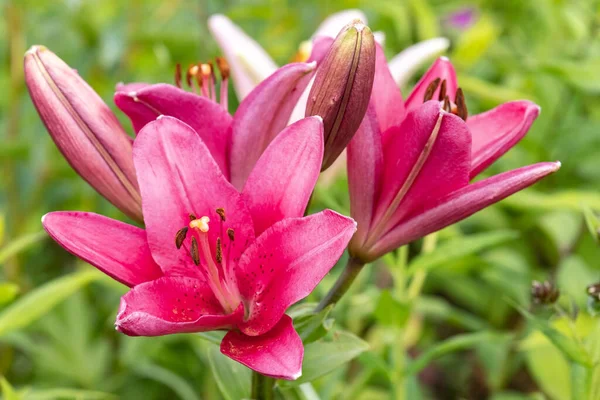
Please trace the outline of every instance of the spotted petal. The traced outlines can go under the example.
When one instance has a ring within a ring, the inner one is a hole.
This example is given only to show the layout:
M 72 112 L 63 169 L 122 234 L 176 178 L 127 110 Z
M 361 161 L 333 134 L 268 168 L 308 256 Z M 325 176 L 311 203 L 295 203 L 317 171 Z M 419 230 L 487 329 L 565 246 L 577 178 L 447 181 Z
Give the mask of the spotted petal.
M 199 332 L 220 329 L 232 329 L 243 317 L 243 308 L 242 304 L 232 313 L 226 315 L 209 286 L 203 281 L 185 277 L 164 277 L 159 279 L 136 286 L 123 296 L 115 324 L 117 330 L 131 336 L 158 336 L 177 333 Z
M 304 351 L 301 339 L 294 329 L 291 318 L 285 314 L 276 325 L 267 332 L 259 336 L 248 336 L 238 331 L 230 331 L 224 338 L 221 344 L 221 352 L 231 358 L 264 375 L 279 379 L 294 380 L 301 376 L 302 362 Z
M 208 234 L 211 248 L 215 249 L 217 237 L 220 235 L 219 218 L 215 211 L 218 207 L 226 210 L 226 221 L 223 225 L 223 229 L 234 228 L 236 238 L 231 250 L 231 259 L 239 257 L 245 247 L 245 242 L 253 240 L 254 235 L 251 217 L 239 193 L 227 180 L 213 159 L 209 150 L 191 127 L 173 117 L 162 117 L 145 126 L 140 132 L 134 144 L 133 156 L 142 195 L 142 204 L 150 249 L 154 258 L 165 272 L 201 277 L 185 246 L 178 250 L 175 245 L 175 236 L 178 231 L 189 223 L 189 214 L 193 214 L 197 217 L 208 216 L 212 221 Z
M 276 325 L 288 307 L 308 295 L 336 263 L 356 229 L 355 221 L 329 210 L 306 217 L 285 219 L 277 223 L 260 235 L 243 255 L 236 270 L 237 279 L 241 295 L 249 306 L 249 315 L 245 323 L 239 327 L 244 333 L 251 336 L 262 335 Z

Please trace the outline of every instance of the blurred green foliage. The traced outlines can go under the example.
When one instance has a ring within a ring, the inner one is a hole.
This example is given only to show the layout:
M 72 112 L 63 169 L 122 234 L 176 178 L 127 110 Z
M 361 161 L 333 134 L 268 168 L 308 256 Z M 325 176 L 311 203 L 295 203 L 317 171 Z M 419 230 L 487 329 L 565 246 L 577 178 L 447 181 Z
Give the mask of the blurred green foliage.
M 525 97 L 540 104 L 543 111 L 526 138 L 490 169 L 489 174 L 544 160 L 562 160 L 562 170 L 534 187 L 441 232 L 427 254 L 418 255 L 421 242 L 390 255 L 363 272 L 349 294 L 332 312 L 301 323 L 326 335 L 333 323 L 362 337 L 333 335 L 332 341 L 309 343 L 306 356 L 318 356 L 334 348 L 371 348 L 348 365 L 320 359 L 322 369 L 305 369 L 305 380 L 332 371 L 309 385 L 281 385 L 280 395 L 292 399 L 490 398 L 495 399 L 600 399 L 600 322 L 587 311 L 586 286 L 600 280 L 597 216 L 600 211 L 600 2 L 596 0 L 340 0 L 240 0 L 102 1 L 80 0 L 2 0 L 0 26 L 0 117 L 2 178 L 0 182 L 0 374 L 3 399 L 233 399 L 247 394 L 248 371 L 220 355 L 214 344 L 194 334 L 157 338 L 131 338 L 115 333 L 112 324 L 124 288 L 96 274 L 39 233 L 41 215 L 56 209 L 90 210 L 121 219 L 125 218 L 76 175 L 56 149 L 27 96 L 22 69 L 22 54 L 33 44 L 45 44 L 80 73 L 109 105 L 117 81 L 172 82 L 175 63 L 186 64 L 220 55 L 205 26 L 212 13 L 226 13 L 269 52 L 279 64 L 287 63 L 327 14 L 346 8 L 361 8 L 368 15 L 371 28 L 386 33 L 385 51 L 390 57 L 416 41 L 441 35 L 451 38 L 450 58 L 455 62 L 471 115 L 507 101 Z M 558 309 L 532 307 L 528 296 L 532 279 L 555 281 L 562 293 Z M 316 192 L 314 208 L 331 207 L 347 213 L 349 207 L 344 178 L 329 186 L 321 185 Z M 468 6 L 478 16 L 471 26 L 461 29 L 448 23 L 448 15 Z M 339 269 L 330 274 L 311 297 L 317 301 L 339 273 Z M 117 113 L 128 130 L 129 122 Z

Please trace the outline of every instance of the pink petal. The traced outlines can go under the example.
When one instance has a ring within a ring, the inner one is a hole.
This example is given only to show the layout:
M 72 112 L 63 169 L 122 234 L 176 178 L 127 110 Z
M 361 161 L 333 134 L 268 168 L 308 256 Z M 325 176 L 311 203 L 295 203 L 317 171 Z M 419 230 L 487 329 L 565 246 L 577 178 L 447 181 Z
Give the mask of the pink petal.
M 422 212 L 403 221 L 396 227 L 389 232 L 372 248 L 372 260 L 398 247 L 457 222 L 519 191 L 532 185 L 544 177 L 560 169 L 560 162 L 545 162 L 524 167 L 494 176 L 467 186 L 451 194 L 432 205 Z
M 282 129 L 286 126 L 295 105 L 304 90 L 308 84 L 316 68 L 316 63 L 291 63 L 279 69 L 251 92 L 240 105 L 234 117 L 232 128 L 232 142 L 230 163 L 231 181 L 235 187 L 241 190 L 255 164 L 269 144 Z
M 248 336 L 238 331 L 231 331 L 226 334 L 221 344 L 221 352 L 236 361 L 261 374 L 278 379 L 295 380 L 301 376 L 302 363 L 304 351 L 301 339 L 294 329 L 291 318 L 284 314 L 279 322 L 269 331 L 259 336 Z
M 226 221 L 223 225 L 223 232 L 228 228 L 234 228 L 236 240 L 231 250 L 231 257 L 235 259 L 240 256 L 244 248 L 246 240 L 253 240 L 254 236 L 251 217 L 237 190 L 227 181 L 199 136 L 186 124 L 172 117 L 161 117 L 141 130 L 134 144 L 133 156 L 142 195 L 142 204 L 150 249 L 154 258 L 165 272 L 196 276 L 200 274 L 184 246 L 179 251 L 174 244 L 177 231 L 189 224 L 189 214 L 193 214 L 198 218 L 208 216 L 211 220 L 211 228 L 208 232 L 212 250 L 216 247 L 216 238 L 220 235 L 219 218 L 215 210 L 224 207 L 226 214 Z
M 42 217 L 42 223 L 47 232 L 58 244 L 71 253 L 89 263 L 114 279 L 130 287 L 159 278 L 163 275 L 160 269 L 153 259 L 147 244 L 146 233 L 143 229 L 93 213 L 79 212 L 52 212 Z
M 193 128 L 211 152 L 212 156 L 224 173 L 228 176 L 228 168 L 227 157 L 230 140 L 230 129 L 233 118 L 220 105 L 207 98 L 183 90 L 171 85 L 163 84 L 157 84 L 148 86 L 139 90 L 127 92 L 119 91 L 115 94 L 115 102 L 122 111 L 129 116 L 137 133 L 148 123 L 155 120 L 160 115 L 172 116 L 184 122 Z
M 324 58 L 332 44 L 334 40 L 334 37 L 324 36 L 319 36 L 314 39 L 312 44 L 312 48 L 310 56 L 307 61 L 309 63 L 315 61 L 318 63 Z
M 424 96 L 429 84 L 437 78 L 442 80 L 446 80 L 446 92 L 452 101 L 454 101 L 455 94 L 458 87 L 457 82 L 456 73 L 452 64 L 448 58 L 444 57 L 439 57 L 434 63 L 417 84 L 408 98 L 405 104 L 407 111 L 412 111 L 421 105 L 424 101 Z M 439 95 L 441 83 L 433 94 L 433 100 L 437 100 Z
M 441 110 L 439 101 L 429 101 L 414 111 L 410 112 L 399 128 L 392 128 L 384 143 L 384 169 L 381 194 L 376 219 L 388 226 L 393 226 L 406 215 L 419 212 L 425 204 L 467 185 L 469 181 L 471 137 L 466 125 L 459 117 Z M 433 137 L 436 125 L 441 117 L 441 123 L 432 147 L 430 141 Z M 402 199 L 396 206 L 389 209 L 396 199 Z
M 383 167 L 383 153 L 381 139 L 381 134 L 373 106 L 371 104 L 357 132 L 347 147 L 348 181 L 351 209 L 351 216 L 357 221 L 358 229 L 352 240 L 362 244 L 369 230 L 375 209 Z
M 486 112 L 468 118 L 467 123 L 472 135 L 472 152 L 471 179 L 485 169 L 510 149 L 523 138 L 540 112 L 540 107 L 529 101 L 516 101 L 506 103 Z
M 240 292 L 249 307 L 249 316 L 240 328 L 245 334 L 253 336 L 264 334 L 280 320 L 287 308 L 308 295 L 336 263 L 356 229 L 356 223 L 351 219 L 330 210 L 326 210 L 303 218 L 291 218 L 280 221 L 267 230 L 244 252 L 236 270 Z
M 208 23 L 209 30 L 221 49 L 230 67 L 233 80 L 233 84 L 239 100 L 243 100 L 257 85 L 277 70 L 277 66 L 271 58 L 259 44 L 242 30 L 227 17 L 223 15 L 218 14 L 210 17 Z
M 151 84 L 140 82 L 134 82 L 132 83 L 118 83 L 115 88 L 117 92 L 122 92 L 126 93 L 140 90 L 149 86 L 151 86 Z
M 401 93 L 392 76 L 388 67 L 383 50 L 379 44 L 376 44 L 376 58 L 375 75 L 371 97 L 371 101 L 374 105 L 378 120 L 381 132 L 385 132 L 389 128 L 400 124 L 405 115 L 404 104 Z
M 290 217 L 302 217 L 319 175 L 323 156 L 323 125 L 321 117 L 310 117 L 303 119 L 284 129 L 270 144 L 256 164 L 245 185 L 242 194 L 253 218 L 256 236 L 261 234 L 264 230 L 280 220 Z
M 130 336 L 157 336 L 178 333 L 200 332 L 221 329 L 232 329 L 243 317 L 244 310 L 242 304 L 232 313 L 226 315 L 208 285 L 202 281 L 186 277 L 165 277 L 136 286 L 122 297 L 120 307 L 115 324 L 117 330 Z

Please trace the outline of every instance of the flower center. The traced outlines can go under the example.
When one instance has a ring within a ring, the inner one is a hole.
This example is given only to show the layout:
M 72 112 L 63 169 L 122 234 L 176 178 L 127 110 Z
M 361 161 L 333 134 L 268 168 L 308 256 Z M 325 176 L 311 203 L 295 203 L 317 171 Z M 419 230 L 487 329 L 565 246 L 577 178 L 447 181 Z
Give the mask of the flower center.
M 432 100 L 436 90 L 440 87 L 438 98 L 438 101 L 443 102 L 443 109 L 448 112 L 456 115 L 465 121 L 467 120 L 468 112 L 463 92 L 461 88 L 456 89 L 454 102 L 450 98 L 447 94 L 446 79 L 442 80 L 438 77 L 429 84 L 424 95 L 424 102 Z
M 190 223 L 178 231 L 175 237 L 175 242 L 178 249 L 184 247 L 191 257 L 195 265 L 199 267 L 205 277 L 217 299 L 227 313 L 231 313 L 238 307 L 241 298 L 233 272 L 233 265 L 230 259 L 231 248 L 235 239 L 235 231 L 231 228 L 227 228 L 225 237 L 223 224 L 226 220 L 225 211 L 222 207 L 215 210 L 219 223 L 219 232 L 213 252 L 209 239 L 210 219 L 207 215 L 199 218 L 192 214 L 189 215 Z M 185 242 L 189 235 L 189 249 Z M 226 247 L 226 255 L 223 254 L 223 247 Z
M 219 87 L 220 92 L 217 100 L 217 78 L 214 72 L 213 62 L 192 64 L 188 68 L 186 72 L 186 80 L 187 84 L 195 93 L 209 98 L 213 101 L 219 103 L 227 112 L 228 108 L 228 82 L 230 71 L 228 64 L 224 58 L 220 57 L 216 57 L 215 61 L 221 77 L 221 81 Z M 175 74 L 175 83 L 177 87 L 182 88 L 182 72 L 181 65 L 177 63 Z

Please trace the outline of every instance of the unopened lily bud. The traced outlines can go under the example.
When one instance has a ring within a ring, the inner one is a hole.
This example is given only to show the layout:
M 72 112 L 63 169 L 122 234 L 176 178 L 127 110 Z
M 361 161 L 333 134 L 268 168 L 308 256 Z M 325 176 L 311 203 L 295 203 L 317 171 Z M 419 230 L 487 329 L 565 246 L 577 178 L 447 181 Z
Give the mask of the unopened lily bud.
M 306 110 L 306 116 L 320 115 L 323 119 L 325 148 L 322 170 L 327 169 L 341 153 L 350 141 L 357 130 L 367 110 L 373 84 L 375 69 L 375 42 L 371 30 L 359 20 L 355 20 L 342 29 L 331 46 L 329 51 L 318 68 L 315 80 L 310 92 Z
M 24 68 L 27 87 L 36 109 L 55 143 L 70 165 L 96 190 L 127 215 L 142 222 L 141 200 L 132 157 L 132 140 L 122 128 L 116 117 L 95 91 L 71 68 L 53 53 L 42 46 L 34 46 L 25 53 Z

